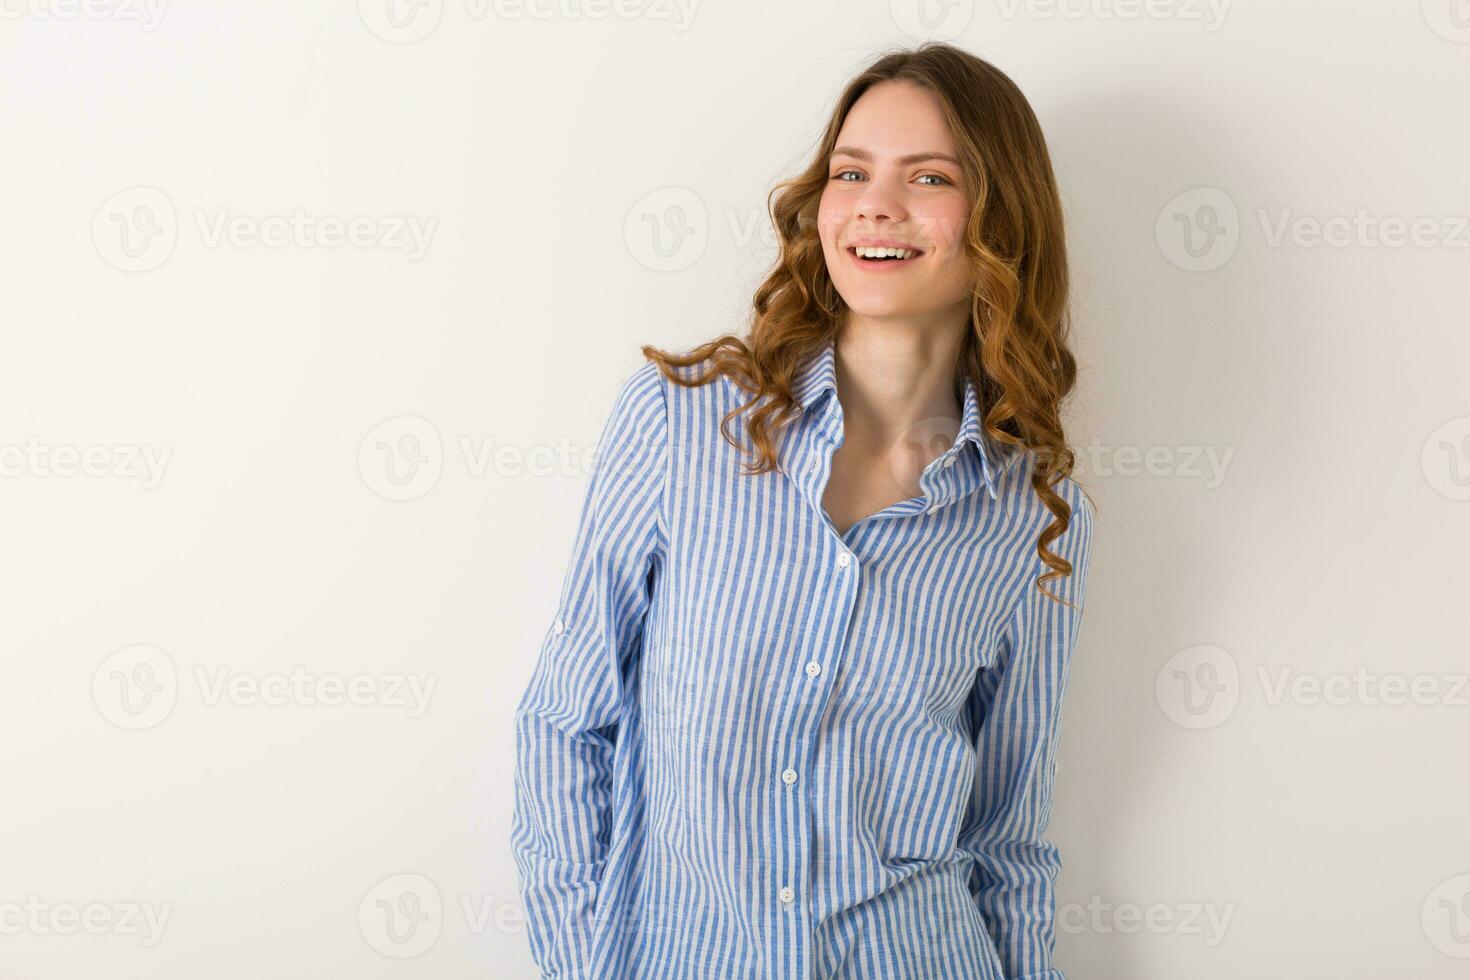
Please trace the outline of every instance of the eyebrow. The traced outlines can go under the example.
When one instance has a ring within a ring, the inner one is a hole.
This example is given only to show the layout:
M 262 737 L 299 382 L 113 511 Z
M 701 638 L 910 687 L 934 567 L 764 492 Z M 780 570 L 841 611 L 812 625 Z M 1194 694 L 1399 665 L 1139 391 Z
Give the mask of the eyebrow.
M 898 161 L 899 165 L 907 165 L 932 160 L 939 160 L 948 162 L 957 166 L 961 165 L 959 160 L 949 155 L 931 151 L 912 154 L 900 157 Z M 832 152 L 832 156 L 843 155 L 869 162 L 873 162 L 873 154 L 863 149 L 854 147 L 838 146 Z

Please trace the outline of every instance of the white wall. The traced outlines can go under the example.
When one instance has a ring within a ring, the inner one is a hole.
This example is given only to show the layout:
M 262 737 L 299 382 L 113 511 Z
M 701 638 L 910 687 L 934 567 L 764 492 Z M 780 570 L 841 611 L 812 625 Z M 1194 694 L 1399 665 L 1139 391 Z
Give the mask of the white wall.
M 594 439 L 641 342 L 685 346 L 743 325 L 750 293 L 773 255 L 763 196 L 804 158 L 842 81 L 884 43 L 949 36 L 1015 76 L 1042 117 L 1063 186 L 1073 244 L 1081 385 L 1073 411 L 1084 481 L 1100 507 L 1089 608 L 1068 704 L 1052 834 L 1065 855 L 1057 961 L 1077 980 L 1462 977 L 1470 960 L 1466 553 L 1470 540 L 1470 340 L 1467 324 L 1470 3 L 1414 0 L 953 2 L 924 23 L 913 3 L 629 2 L 624 6 L 431 0 L 400 30 L 385 20 L 386 2 L 87 0 L 0 0 L 0 264 L 4 277 L 0 374 L 0 601 L 3 623 L 0 976 L 29 978 L 532 977 L 508 844 L 512 710 L 553 610 Z M 417 888 L 443 905 L 406 943 L 384 934 L 380 901 Z M 415 438 L 425 465 L 397 487 L 377 446 Z M 678 204 L 692 231 L 667 258 L 655 249 L 644 216 L 675 226 Z M 269 248 L 248 237 L 299 211 L 314 226 Z M 359 705 L 311 703 L 341 679 L 363 686 Z M 350 217 L 366 244 L 330 246 Z

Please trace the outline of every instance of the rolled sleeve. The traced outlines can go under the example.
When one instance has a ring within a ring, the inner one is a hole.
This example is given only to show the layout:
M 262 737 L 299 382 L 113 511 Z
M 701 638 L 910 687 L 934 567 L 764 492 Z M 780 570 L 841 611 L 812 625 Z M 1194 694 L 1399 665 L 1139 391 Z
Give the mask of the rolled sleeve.
M 960 836 L 959 845 L 973 856 L 972 892 L 999 953 L 1006 980 L 1067 980 L 1052 962 L 1056 921 L 1054 886 L 1062 864 L 1058 848 L 1044 836 L 1049 822 L 1063 702 L 1084 601 L 1094 519 L 1093 505 L 1069 479 L 1057 488 L 1073 509 L 1070 524 L 1051 548 L 1073 564 L 1072 575 L 1045 584 L 1072 607 L 1042 595 L 1030 581 L 999 644 L 994 666 L 979 673 L 969 706 L 976 739 L 976 774 L 968 818 Z
M 651 361 L 624 382 L 599 440 L 556 613 L 514 717 L 516 759 L 512 845 L 518 869 L 532 955 L 546 980 L 585 977 L 592 953 L 593 921 L 611 822 L 613 755 L 627 694 L 626 682 L 641 645 L 642 628 L 666 532 L 662 507 L 667 471 L 667 427 L 664 382 Z

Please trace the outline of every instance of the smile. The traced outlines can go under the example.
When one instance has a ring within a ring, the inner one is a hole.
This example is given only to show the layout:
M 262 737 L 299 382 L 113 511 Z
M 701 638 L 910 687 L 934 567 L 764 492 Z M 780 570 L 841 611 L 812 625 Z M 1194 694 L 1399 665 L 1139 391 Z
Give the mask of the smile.
M 845 251 L 854 263 L 869 272 L 886 272 L 897 271 L 911 265 L 924 254 L 921 250 L 906 248 L 853 247 L 849 246 Z

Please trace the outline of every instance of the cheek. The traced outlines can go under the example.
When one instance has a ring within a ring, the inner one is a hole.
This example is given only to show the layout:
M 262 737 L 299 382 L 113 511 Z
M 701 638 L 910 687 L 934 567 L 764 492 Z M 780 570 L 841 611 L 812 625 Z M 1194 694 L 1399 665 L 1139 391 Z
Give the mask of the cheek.
M 938 257 L 946 261 L 965 261 L 964 237 L 969 214 L 967 209 L 959 207 L 937 209 L 923 216 L 928 237 L 935 244 Z
M 819 201 L 817 216 L 819 237 L 824 248 L 831 251 L 834 247 L 847 220 L 848 210 L 837 197 L 829 192 L 824 192 Z

